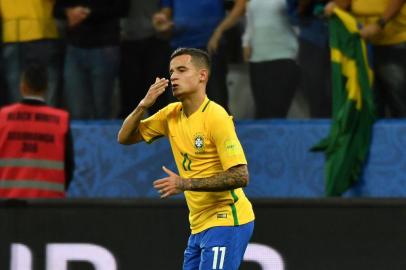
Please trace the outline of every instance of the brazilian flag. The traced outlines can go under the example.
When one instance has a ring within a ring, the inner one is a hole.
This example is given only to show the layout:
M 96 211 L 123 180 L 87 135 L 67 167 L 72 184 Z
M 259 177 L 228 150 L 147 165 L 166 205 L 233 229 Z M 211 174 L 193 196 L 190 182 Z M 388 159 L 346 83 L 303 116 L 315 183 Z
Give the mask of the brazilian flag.
M 369 67 L 365 42 L 360 37 L 356 20 L 343 10 L 336 8 L 333 15 L 329 20 L 332 73 L 333 108 L 331 125 L 329 135 L 311 149 L 313 151 L 323 151 L 326 157 L 325 166 L 325 177 L 326 181 L 325 192 L 327 196 L 341 196 L 360 176 L 369 151 L 372 134 L 372 129 L 375 118 L 375 111 L 372 93 L 372 84 L 373 74 Z

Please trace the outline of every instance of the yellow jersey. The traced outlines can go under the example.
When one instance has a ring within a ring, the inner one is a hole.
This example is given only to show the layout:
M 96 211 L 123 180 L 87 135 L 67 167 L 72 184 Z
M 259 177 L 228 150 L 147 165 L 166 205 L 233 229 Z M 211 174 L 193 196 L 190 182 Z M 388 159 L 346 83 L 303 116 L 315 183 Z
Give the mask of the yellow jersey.
M 375 37 L 371 39 L 371 43 L 375 45 L 392 45 L 401 43 L 406 41 L 406 4 L 404 4 L 399 13 L 386 24 L 383 30 Z M 386 7 L 390 0 L 352 0 L 351 11 L 355 16 L 360 23 L 364 24 L 368 24 L 375 23 L 382 15 Z
M 53 13 L 54 0 L 0 0 L 0 14 L 2 22 L 3 42 L 7 43 L 14 42 L 21 42 L 38 40 L 43 39 L 54 39 L 58 37 L 58 32 L 56 22 L 53 17 Z
M 234 166 L 247 163 L 244 152 L 236 134 L 232 118 L 221 106 L 211 101 L 206 97 L 199 109 L 188 117 L 182 112 L 182 104 L 178 102 L 170 104 L 155 114 L 142 121 L 139 126 L 139 131 L 144 140 L 149 143 L 163 136 L 168 137 L 179 173 L 182 178 L 206 178 L 225 171 Z M 234 226 L 244 224 L 254 220 L 254 213 L 251 204 L 245 195 L 242 188 L 232 190 L 216 192 L 188 191 L 184 192 L 189 211 L 189 220 L 192 234 L 198 233 L 209 228 L 217 226 Z

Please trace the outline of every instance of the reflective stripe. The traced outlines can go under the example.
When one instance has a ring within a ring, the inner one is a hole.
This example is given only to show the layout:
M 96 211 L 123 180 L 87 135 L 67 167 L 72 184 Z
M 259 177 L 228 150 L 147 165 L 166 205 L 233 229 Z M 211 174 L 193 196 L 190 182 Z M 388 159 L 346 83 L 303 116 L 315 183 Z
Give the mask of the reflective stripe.
M 56 169 L 63 170 L 64 168 L 64 163 L 59 161 L 46 160 L 30 159 L 0 159 L 0 167 L 31 167 L 47 169 Z
M 37 189 L 53 191 L 64 192 L 64 184 L 52 183 L 43 181 L 33 180 L 1 180 L 0 183 L 0 188 L 24 188 Z

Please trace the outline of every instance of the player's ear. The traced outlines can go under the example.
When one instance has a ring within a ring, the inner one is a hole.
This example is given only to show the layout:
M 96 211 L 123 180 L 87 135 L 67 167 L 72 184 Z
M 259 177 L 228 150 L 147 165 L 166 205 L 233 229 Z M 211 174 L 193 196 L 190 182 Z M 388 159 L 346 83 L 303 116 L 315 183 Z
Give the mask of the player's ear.
M 209 71 L 206 69 L 201 69 L 200 72 L 199 79 L 201 82 L 206 81 L 207 83 L 209 75 Z

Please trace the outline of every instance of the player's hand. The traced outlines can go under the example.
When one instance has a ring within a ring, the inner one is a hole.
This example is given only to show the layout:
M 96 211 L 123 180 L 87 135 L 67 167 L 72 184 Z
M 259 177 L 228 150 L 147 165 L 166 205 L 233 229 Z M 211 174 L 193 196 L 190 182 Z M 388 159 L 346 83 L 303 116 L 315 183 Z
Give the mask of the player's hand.
M 165 91 L 169 84 L 169 80 L 164 78 L 159 78 L 157 77 L 154 84 L 151 85 L 145 97 L 140 101 L 139 106 L 147 109 L 151 107 L 155 102 L 158 97 Z
M 159 179 L 153 182 L 153 185 L 156 190 L 160 193 L 162 199 L 163 198 L 167 198 L 167 197 L 181 193 L 183 190 L 181 189 L 182 183 L 182 179 L 180 176 L 163 166 L 162 168 L 168 175 L 167 177 Z

